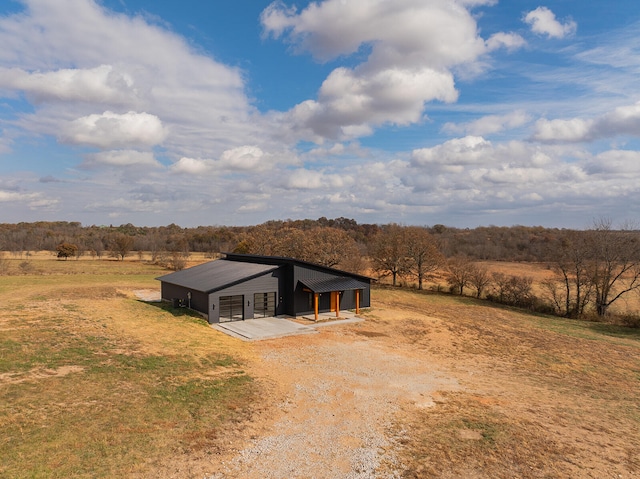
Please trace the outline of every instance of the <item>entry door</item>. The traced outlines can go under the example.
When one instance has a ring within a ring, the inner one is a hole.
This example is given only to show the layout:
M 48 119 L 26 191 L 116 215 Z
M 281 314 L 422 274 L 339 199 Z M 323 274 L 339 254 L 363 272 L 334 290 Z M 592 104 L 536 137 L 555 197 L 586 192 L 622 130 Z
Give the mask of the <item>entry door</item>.
M 243 295 L 235 295 L 233 296 L 221 296 L 219 299 L 219 306 L 220 311 L 219 322 L 239 321 L 244 319 L 244 299 Z
M 254 293 L 254 318 L 269 317 L 275 316 L 276 310 L 276 292 L 269 292 L 267 293 Z

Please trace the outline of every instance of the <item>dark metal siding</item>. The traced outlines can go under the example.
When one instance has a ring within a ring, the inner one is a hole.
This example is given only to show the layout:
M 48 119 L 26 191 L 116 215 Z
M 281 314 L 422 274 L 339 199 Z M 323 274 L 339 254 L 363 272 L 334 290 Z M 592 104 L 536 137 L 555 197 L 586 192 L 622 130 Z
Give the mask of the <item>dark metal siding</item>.
M 292 315 L 298 316 L 313 313 L 313 308 L 309 309 L 309 293 L 304 291 L 300 281 L 304 282 L 305 279 L 320 280 L 329 280 L 338 277 L 343 277 L 339 274 L 332 274 L 328 272 L 316 270 L 309 267 L 294 265 L 293 270 L 293 284 L 295 288 L 294 295 L 294 311 Z M 356 279 L 362 288 L 361 292 L 360 305 L 362 308 L 370 306 L 370 281 Z M 340 309 L 355 309 L 355 291 L 346 291 L 341 295 L 340 302 Z M 319 298 L 319 312 L 326 312 L 331 310 L 331 293 L 322 293 Z
M 275 271 L 216 292 L 209 294 L 208 299 L 209 308 L 208 315 L 209 323 L 219 323 L 219 298 L 222 296 L 228 296 L 243 295 L 244 315 L 244 319 L 250 319 L 254 317 L 253 301 L 255 293 L 276 292 L 276 314 L 283 314 L 284 305 L 281 304 L 280 280 L 281 274 L 279 269 Z
M 161 285 L 161 296 L 163 300 L 171 301 L 174 299 L 180 299 L 185 306 L 190 306 L 190 308 L 199 312 L 208 317 L 208 296 L 204 293 L 184 287 L 163 282 Z M 189 302 L 188 293 L 191 292 L 191 299 Z

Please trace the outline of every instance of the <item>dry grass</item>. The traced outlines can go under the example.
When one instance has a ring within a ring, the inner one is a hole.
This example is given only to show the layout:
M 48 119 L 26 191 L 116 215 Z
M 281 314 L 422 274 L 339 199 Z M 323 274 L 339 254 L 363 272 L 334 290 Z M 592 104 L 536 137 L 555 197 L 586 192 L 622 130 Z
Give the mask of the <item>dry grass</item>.
M 202 477 L 202 456 L 214 457 L 232 442 L 251 413 L 251 404 L 258 387 L 242 365 L 250 353 L 243 346 L 214 331 L 204 321 L 183 312 L 138 301 L 130 292 L 135 289 L 160 287 L 153 278 L 165 273 L 158 268 L 133 262 L 97 261 L 58 261 L 48 258 L 31 259 L 39 274 L 0 277 L 0 438 L 0 477 L 148 477 L 153 474 L 163 477 Z
M 531 315 L 472 299 L 390 288 L 376 288 L 366 322 L 309 335 L 255 345 L 234 340 L 212 330 L 198 317 L 138 301 L 131 291 L 159 287 L 153 278 L 165 272 L 138 261 L 57 261 L 49 257 L 31 260 L 39 274 L 0 276 L 0 477 L 22 478 L 103 477 L 204 477 L 222 457 L 229 457 L 242 441 L 269 424 L 286 394 L 261 357 L 288 346 L 311 355 L 318 341 L 358 344 L 361 351 L 386 351 L 413 364 L 427 365 L 437 376 L 451 379 L 457 385 L 427 398 L 405 398 L 389 433 L 394 437 L 403 478 L 627 478 L 640 476 L 640 331 L 602 324 Z M 290 384 L 293 364 L 280 365 Z M 314 383 L 323 381 L 320 367 L 312 371 Z M 335 408 L 342 405 L 338 389 Z M 354 421 L 353 411 L 343 411 Z
M 379 309 L 368 329 L 386 334 L 401 348 L 410 348 L 416 355 L 457 377 L 464 387 L 463 391 L 443 393 L 432 408 L 419 410 L 407 405 L 395 431 L 406 478 L 476 478 L 637 477 L 640 472 L 640 331 L 614 326 L 523 314 L 506 308 L 494 308 L 470 299 L 424 294 L 393 289 L 380 289 L 375 292 Z

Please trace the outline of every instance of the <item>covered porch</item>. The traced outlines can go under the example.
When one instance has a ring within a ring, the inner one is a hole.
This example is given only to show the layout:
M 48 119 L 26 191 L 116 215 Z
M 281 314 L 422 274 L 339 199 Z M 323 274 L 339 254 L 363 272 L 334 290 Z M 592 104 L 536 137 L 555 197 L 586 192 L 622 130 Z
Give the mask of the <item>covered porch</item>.
M 310 279 L 300 280 L 304 291 L 313 294 L 313 302 L 314 320 L 318 321 L 320 316 L 319 305 L 321 294 L 330 294 L 331 301 L 330 304 L 330 314 L 335 314 L 336 319 L 340 317 L 341 299 L 345 292 L 352 292 L 354 296 L 354 301 L 352 309 L 355 309 L 356 314 L 360 314 L 360 304 L 363 288 L 360 282 L 351 278 L 345 277 L 325 279 Z

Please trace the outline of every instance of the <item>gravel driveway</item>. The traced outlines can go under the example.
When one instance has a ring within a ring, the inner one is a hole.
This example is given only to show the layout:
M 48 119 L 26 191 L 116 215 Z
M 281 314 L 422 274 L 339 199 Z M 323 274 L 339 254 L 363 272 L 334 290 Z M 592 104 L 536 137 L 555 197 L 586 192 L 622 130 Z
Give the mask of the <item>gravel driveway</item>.
M 258 373 L 278 391 L 263 400 L 276 400 L 277 413 L 259 434 L 234 455 L 222 461 L 217 472 L 208 479 L 231 478 L 328 478 L 399 478 L 400 467 L 394 455 L 394 439 L 389 436 L 394 417 L 403 402 L 426 408 L 433 404 L 432 394 L 436 391 L 457 389 L 457 383 L 432 370 L 429 364 L 385 347 L 374 339 L 356 337 L 348 328 L 329 328 L 317 335 L 288 338 L 265 342 L 257 346 L 260 357 Z

